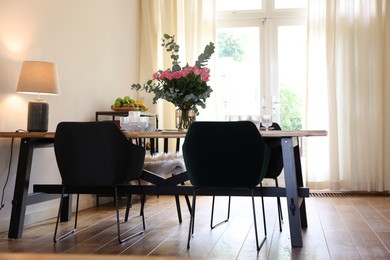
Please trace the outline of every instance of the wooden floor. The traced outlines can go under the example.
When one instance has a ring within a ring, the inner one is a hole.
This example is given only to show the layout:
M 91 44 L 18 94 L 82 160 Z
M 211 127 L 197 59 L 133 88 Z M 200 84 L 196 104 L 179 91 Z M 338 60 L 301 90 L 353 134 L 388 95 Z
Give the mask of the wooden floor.
M 282 232 L 279 231 L 276 208 L 276 198 L 265 198 L 267 227 L 268 237 L 260 252 L 256 252 L 250 199 L 241 197 L 232 199 L 232 210 L 229 222 L 210 231 L 209 224 L 211 197 L 200 197 L 197 204 L 195 231 L 190 250 L 186 250 L 189 216 L 184 200 L 182 200 L 183 224 L 178 224 L 174 198 L 169 196 L 148 196 L 145 212 L 147 232 L 120 245 L 116 239 L 115 212 L 111 204 L 80 211 L 78 229 L 76 234 L 55 244 L 52 242 L 55 218 L 25 227 L 22 239 L 8 240 L 6 232 L 0 234 L 0 252 L 29 253 L 83 254 L 158 256 L 173 256 L 197 258 L 230 259 L 390 259 L 390 197 L 311 197 L 306 200 L 308 215 L 308 228 L 303 231 L 303 248 L 294 248 L 290 247 L 290 240 L 286 206 L 283 200 L 283 212 L 285 219 Z M 135 200 L 129 221 L 122 224 L 122 229 L 132 232 L 140 229 L 139 204 Z M 225 198 L 217 198 L 217 216 L 222 218 L 225 213 Z M 258 214 L 259 219 L 260 235 L 263 234 L 261 214 Z M 65 229 L 71 226 L 66 222 L 61 224 L 61 228 Z M 256 203 L 260 212 L 260 198 Z

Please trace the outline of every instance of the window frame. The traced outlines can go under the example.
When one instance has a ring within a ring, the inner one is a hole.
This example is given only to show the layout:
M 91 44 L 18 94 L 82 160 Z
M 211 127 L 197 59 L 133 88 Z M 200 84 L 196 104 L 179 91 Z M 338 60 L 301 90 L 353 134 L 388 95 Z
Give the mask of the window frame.
M 275 104 L 279 104 L 280 97 L 279 96 L 278 69 L 278 26 L 295 25 L 303 25 L 307 24 L 307 9 L 274 9 L 274 0 L 258 0 L 262 2 L 262 9 L 256 10 L 245 10 L 217 11 L 216 28 L 237 27 L 258 27 L 259 33 L 259 52 L 261 58 L 259 62 L 260 70 L 259 74 L 260 80 L 260 95 L 262 99 L 259 109 L 260 115 L 265 111 L 272 114 Z M 276 121 L 278 122 L 280 118 L 279 110 L 278 109 Z

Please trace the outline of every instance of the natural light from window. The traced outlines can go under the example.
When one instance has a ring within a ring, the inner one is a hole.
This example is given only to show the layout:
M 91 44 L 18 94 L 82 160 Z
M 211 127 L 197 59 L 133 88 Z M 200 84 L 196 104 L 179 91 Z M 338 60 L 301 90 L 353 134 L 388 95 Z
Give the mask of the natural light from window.
M 236 1 L 238 0 L 233 1 L 229 0 L 217 0 L 217 6 L 219 11 L 225 11 L 250 10 L 254 10 L 261 9 L 262 7 L 262 1 L 260 0 L 244 0 Z
M 306 12 L 302 12 L 302 8 L 307 8 L 307 0 L 249 0 L 245 1 L 227 0 L 217 0 L 217 35 L 216 86 L 214 94 L 216 96 L 219 119 L 224 120 L 237 120 L 257 118 L 262 114 L 272 114 L 274 122 L 279 122 L 284 130 L 301 129 L 303 120 L 303 110 L 305 98 L 303 94 L 306 86 Z M 285 10 L 280 13 L 277 8 Z
M 307 8 L 308 3 L 307 0 L 275 0 L 275 9 L 290 9 L 303 8 Z
M 260 83 L 259 73 L 260 69 L 259 36 L 259 30 L 255 27 L 239 27 L 237 28 L 222 28 L 218 29 L 218 42 L 219 46 L 218 51 L 217 66 L 217 85 L 223 89 L 220 94 L 219 99 L 226 115 L 235 115 L 248 114 L 248 111 L 256 111 L 255 114 L 258 114 L 260 101 L 260 91 L 258 87 Z

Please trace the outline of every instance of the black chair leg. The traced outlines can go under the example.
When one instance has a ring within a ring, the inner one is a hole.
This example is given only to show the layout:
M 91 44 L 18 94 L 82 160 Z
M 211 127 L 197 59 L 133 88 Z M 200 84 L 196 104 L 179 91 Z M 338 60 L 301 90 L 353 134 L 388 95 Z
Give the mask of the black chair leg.
M 99 207 L 99 196 L 97 193 L 96 198 L 96 207 Z
M 144 208 L 146 200 L 146 195 L 144 194 L 140 194 L 141 205 L 140 210 L 140 216 L 143 216 L 144 214 Z
M 191 214 L 192 208 L 191 210 L 191 205 L 188 195 L 184 195 L 188 209 L 190 214 Z M 185 183 L 183 182 L 180 184 L 185 186 Z
M 254 220 L 254 224 L 257 252 L 261 249 L 265 242 L 267 237 L 266 221 L 265 214 L 264 199 L 262 195 L 261 193 L 262 214 L 263 218 L 264 230 L 264 237 L 260 243 L 259 242 L 258 234 L 257 221 L 256 215 L 255 198 L 253 189 L 250 189 L 251 196 L 252 200 L 253 216 Z M 187 248 L 188 250 L 190 247 L 190 242 L 192 235 L 193 237 L 195 220 L 196 196 L 196 191 L 195 189 L 193 195 L 192 210 L 191 217 L 190 221 L 188 237 Z M 213 217 L 214 204 L 215 200 L 215 196 L 213 196 L 212 208 L 212 215 Z M 228 217 L 229 219 L 231 196 L 229 196 Z M 228 222 L 228 218 L 227 220 L 221 222 L 214 226 L 214 227 L 222 223 Z M 211 221 L 211 225 L 212 227 L 212 223 Z
M 278 211 L 279 225 L 279 229 L 281 233 L 282 230 L 283 215 L 282 213 L 281 202 L 280 197 L 277 197 L 277 203 Z M 275 180 L 275 186 L 278 187 L 278 182 L 277 178 L 273 179 Z
M 128 220 L 129 213 L 130 209 L 132 206 L 132 194 L 129 194 L 127 199 L 127 203 L 126 208 L 124 221 L 127 222 Z
M 190 241 L 192 236 L 194 232 L 195 215 L 196 201 L 196 190 L 194 190 L 193 196 L 192 209 L 190 219 L 189 232 L 188 236 L 187 249 L 191 248 L 190 247 Z
M 182 218 L 180 202 L 179 195 L 175 195 L 176 206 L 177 208 L 178 219 L 180 224 L 182 223 Z M 189 212 L 191 215 L 191 205 L 188 195 L 184 195 Z M 185 185 L 185 183 L 181 183 L 181 185 Z
M 256 239 L 256 243 L 257 251 L 260 251 L 261 248 L 265 242 L 266 238 L 267 238 L 266 223 L 265 216 L 264 203 L 264 199 L 262 195 L 261 194 L 262 206 L 263 219 L 264 229 L 264 233 L 265 235 L 263 239 L 259 245 L 259 243 L 257 226 L 256 215 L 255 201 L 254 196 L 253 189 L 251 189 L 252 205 L 253 209 L 254 223 L 255 235 Z
M 114 187 L 114 200 L 116 209 L 117 227 L 118 239 L 119 243 L 122 243 L 136 236 L 144 233 L 145 229 L 145 223 L 144 214 L 141 215 L 142 220 L 143 230 L 141 231 L 131 235 L 123 239 L 121 237 L 120 225 L 119 210 L 118 196 L 117 191 L 117 187 Z M 141 201 L 141 207 L 143 207 L 144 200 L 142 198 Z
M 179 195 L 175 195 L 176 206 L 177 210 L 178 218 L 180 225 L 182 222 L 182 218 L 181 211 L 180 200 Z
M 58 237 L 57 238 L 58 227 L 60 219 L 61 212 L 62 210 L 63 202 L 65 187 L 63 187 L 62 190 L 59 208 L 57 217 L 54 235 L 53 239 L 54 243 L 76 232 L 78 216 L 79 198 L 79 194 L 77 194 L 76 207 L 75 217 L 75 221 L 73 229 L 65 233 Z M 69 194 L 68 195 L 69 197 Z
M 192 209 L 189 197 L 188 195 L 185 195 L 185 197 L 186 203 L 190 214 L 192 211 Z
M 214 225 L 213 226 L 214 210 L 215 200 L 215 196 L 213 196 L 212 203 L 211 219 L 210 224 L 210 228 L 213 229 L 218 226 L 229 221 L 230 215 L 230 208 L 231 200 L 231 196 L 229 196 L 228 200 L 228 204 L 227 217 L 226 219 Z
M 144 207 L 146 200 L 146 195 L 144 194 L 140 194 L 141 207 L 140 208 L 140 216 L 143 216 L 144 212 Z M 141 186 L 141 179 L 138 179 L 138 185 Z M 129 209 L 128 207 L 127 210 L 127 212 L 126 213 L 128 217 L 129 211 L 128 213 Z M 127 221 L 127 218 L 125 218 L 125 221 Z

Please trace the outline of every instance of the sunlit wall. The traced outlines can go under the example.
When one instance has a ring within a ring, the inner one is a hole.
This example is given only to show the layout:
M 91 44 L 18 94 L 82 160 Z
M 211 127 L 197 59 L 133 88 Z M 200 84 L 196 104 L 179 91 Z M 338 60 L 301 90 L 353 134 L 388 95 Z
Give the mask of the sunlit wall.
M 49 104 L 49 131 L 54 131 L 58 122 L 74 120 L 81 121 L 94 120 L 96 110 L 108 110 L 116 97 L 131 94 L 130 84 L 137 81 L 138 47 L 138 0 L 132 0 L 21 0 L 0 0 L 0 131 L 13 131 L 27 128 L 27 102 L 36 97 L 15 93 L 22 62 L 26 60 L 39 60 L 57 63 L 61 92 L 60 96 L 43 96 Z M 34 155 L 31 183 L 47 183 L 60 180 L 52 148 L 38 149 Z M 7 230 L 13 193 L 19 140 L 15 140 L 10 179 L 5 190 L 4 208 L 0 210 L 0 231 Z M 26 224 L 30 223 L 54 213 L 59 203 L 50 202 L 27 207 Z M 11 139 L 0 139 L 0 192 L 7 177 Z

